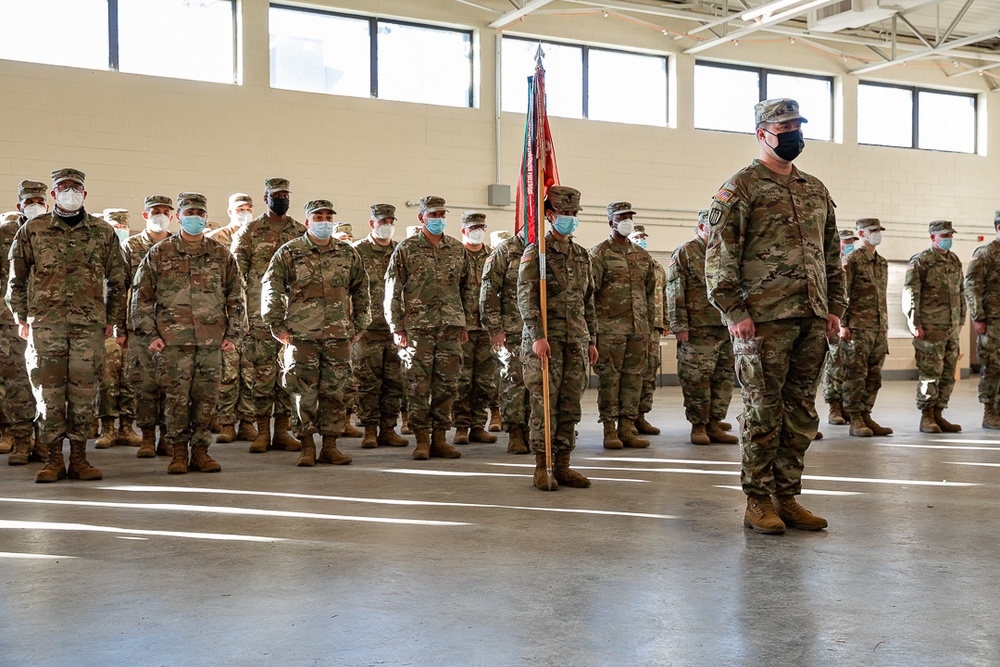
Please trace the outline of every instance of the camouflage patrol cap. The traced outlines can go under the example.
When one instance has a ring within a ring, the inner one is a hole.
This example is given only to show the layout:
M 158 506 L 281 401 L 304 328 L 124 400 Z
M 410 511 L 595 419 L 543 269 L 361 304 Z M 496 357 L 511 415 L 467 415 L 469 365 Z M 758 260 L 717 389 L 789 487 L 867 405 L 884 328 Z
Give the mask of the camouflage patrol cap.
M 496 246 L 500 244 L 504 240 L 511 238 L 512 234 L 508 231 L 504 230 L 500 230 L 490 233 L 490 239 L 491 245 Z
M 395 218 L 395 206 L 387 203 L 372 204 L 370 208 L 371 212 L 371 218 L 376 221 L 388 218 Z
M 18 197 L 21 202 L 31 198 L 38 197 L 46 198 L 49 187 L 44 183 L 32 180 L 21 180 L 18 185 Z
M 644 234 L 646 233 L 645 226 L 644 224 L 634 224 L 633 227 L 633 234 L 639 233 Z
M 875 218 L 863 218 L 856 220 L 855 226 L 856 230 L 877 231 L 881 231 L 885 229 L 881 224 L 879 219 Z
M 270 178 L 264 180 L 266 193 L 271 194 L 278 192 L 291 192 L 290 187 L 290 183 L 288 179 L 276 177 Z
M 51 177 L 53 186 L 57 185 L 61 182 L 67 180 L 72 180 L 84 185 L 85 183 L 85 173 L 77 169 L 65 167 L 51 172 Z
M 486 224 L 486 214 L 477 211 L 470 210 L 462 212 L 462 228 Z
M 323 199 L 315 199 L 307 202 L 304 206 L 304 211 L 307 216 L 317 211 L 324 210 L 329 210 L 336 215 L 336 211 L 331 201 Z
M 234 210 L 239 206 L 245 204 L 253 205 L 252 197 L 248 194 L 244 193 L 235 193 L 229 196 L 228 208 Z
M 808 122 L 808 120 L 800 115 L 798 102 L 792 99 L 786 98 L 778 98 L 774 99 L 764 100 L 755 105 L 755 121 L 757 125 L 764 123 L 780 123 L 798 119 L 802 122 Z
M 351 223 L 347 222 L 338 222 L 334 224 L 333 231 L 333 236 L 339 238 L 346 237 L 353 238 L 353 228 Z
M 937 220 L 929 223 L 929 233 L 955 233 L 955 230 L 951 221 L 943 220 Z
M 429 213 L 435 212 L 448 211 L 445 207 L 446 202 L 444 198 L 432 195 L 426 195 L 420 199 L 420 210 Z
M 415 236 L 419 232 L 421 228 L 420 226 L 407 226 L 406 229 L 406 236 L 409 237 Z
M 566 211 L 571 210 L 578 211 L 580 208 L 580 199 L 581 195 L 580 191 L 568 186 L 555 185 L 548 188 L 545 199 L 555 211 Z
M 635 213 L 630 202 L 622 201 L 615 201 L 617 202 L 612 202 L 607 205 L 607 212 L 609 219 L 618 214 L 631 213 L 635 214 Z
M 103 212 L 104 219 L 110 223 L 116 223 L 128 225 L 130 222 L 130 217 L 128 209 L 116 208 L 106 208 Z
M 182 211 L 186 209 L 201 209 L 208 212 L 207 199 L 203 194 L 195 192 L 183 192 L 178 194 L 177 199 L 177 210 Z
M 856 233 L 852 230 L 846 229 L 841 229 L 838 233 L 840 241 L 851 240 L 856 240 L 858 237 Z
M 999 210 L 995 212 L 994 225 L 996 226 L 1000 226 L 1000 210 Z
M 156 206 L 166 206 L 174 210 L 173 200 L 169 196 L 161 194 L 154 194 L 146 197 L 144 204 L 144 210 L 147 210 Z
M 15 211 L 8 211 L 0 214 L 0 222 L 9 222 L 16 221 L 20 218 L 21 214 L 19 211 L 13 210 Z
M 698 212 L 698 224 L 705 225 L 709 225 L 709 219 L 710 209 L 700 209 Z

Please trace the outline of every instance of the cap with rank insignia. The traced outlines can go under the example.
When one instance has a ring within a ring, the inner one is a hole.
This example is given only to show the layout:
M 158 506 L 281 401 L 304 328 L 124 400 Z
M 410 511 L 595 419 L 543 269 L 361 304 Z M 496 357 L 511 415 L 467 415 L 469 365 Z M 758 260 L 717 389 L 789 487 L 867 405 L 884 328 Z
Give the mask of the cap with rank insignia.
M 173 201 L 169 196 L 160 194 L 148 195 L 144 202 L 144 209 L 147 210 L 156 206 L 166 206 L 172 209 L 174 208 Z
M 881 224 L 879 219 L 875 218 L 862 218 L 857 220 L 855 226 L 856 230 L 878 231 L 882 231 L 885 229 Z
M 444 198 L 438 196 L 426 195 L 420 199 L 420 210 L 428 213 L 439 212 L 447 212 L 448 210 L 445 206 L 446 202 Z
M 929 223 L 929 233 L 950 233 L 954 234 L 955 232 L 951 221 L 943 220 L 939 220 Z
M 183 211 L 189 209 L 199 209 L 208 212 L 207 199 L 203 194 L 195 192 L 183 192 L 177 195 L 177 207 L 178 211 Z
M 47 196 L 48 186 L 42 182 L 31 180 L 22 180 L 18 185 L 18 195 L 19 201 L 23 202 L 27 199 L 38 197 L 44 198 Z
M 274 177 L 265 180 L 265 190 L 267 194 L 272 194 L 278 192 L 291 192 L 289 179 Z
M 329 210 L 336 215 L 336 210 L 334 210 L 333 204 L 329 200 L 319 199 L 308 201 L 304 206 L 304 211 L 307 216 L 317 211 L 324 210 Z
M 758 126 L 762 123 L 781 123 L 793 120 L 799 120 L 804 123 L 808 122 L 806 118 L 802 117 L 799 112 L 799 105 L 795 100 L 787 98 L 763 100 L 755 105 L 755 121 Z
M 615 201 L 617 202 L 612 202 L 607 205 L 607 213 L 610 220 L 615 215 L 629 213 L 635 214 L 635 213 L 630 202 L 622 201 Z
M 247 204 L 253 207 L 253 201 L 251 196 L 245 193 L 234 193 L 229 198 L 228 208 L 234 210 L 240 205 Z
M 110 223 L 116 223 L 128 225 L 130 221 L 129 211 L 127 209 L 117 208 L 106 208 L 103 212 L 104 219 Z
M 372 219 L 377 221 L 389 218 L 395 218 L 395 206 L 391 204 L 383 203 L 371 205 L 371 215 Z
M 849 229 L 841 229 L 838 233 L 840 241 L 852 240 L 856 240 L 858 237 L 854 231 Z
M 553 210 L 560 212 L 578 212 L 580 209 L 580 200 L 581 194 L 579 190 L 571 187 L 560 185 L 555 185 L 548 188 L 544 199 L 548 201 Z
M 486 214 L 476 211 L 469 210 L 462 213 L 462 227 L 465 228 L 481 225 L 486 226 Z
M 63 181 L 70 180 L 77 182 L 81 185 L 85 184 L 85 173 L 75 168 L 63 168 L 51 172 L 51 178 L 54 186 L 57 185 Z

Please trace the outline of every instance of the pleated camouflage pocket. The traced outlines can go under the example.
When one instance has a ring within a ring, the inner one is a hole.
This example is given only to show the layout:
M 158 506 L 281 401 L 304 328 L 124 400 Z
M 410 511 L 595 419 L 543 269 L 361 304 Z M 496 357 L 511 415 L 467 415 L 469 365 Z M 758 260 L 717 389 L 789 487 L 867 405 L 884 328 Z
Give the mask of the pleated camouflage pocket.
M 744 415 L 750 425 L 763 423 L 761 410 L 765 384 L 762 355 L 763 338 L 757 337 L 748 339 L 733 338 L 733 345 L 736 376 L 742 388 L 742 393 L 744 401 Z

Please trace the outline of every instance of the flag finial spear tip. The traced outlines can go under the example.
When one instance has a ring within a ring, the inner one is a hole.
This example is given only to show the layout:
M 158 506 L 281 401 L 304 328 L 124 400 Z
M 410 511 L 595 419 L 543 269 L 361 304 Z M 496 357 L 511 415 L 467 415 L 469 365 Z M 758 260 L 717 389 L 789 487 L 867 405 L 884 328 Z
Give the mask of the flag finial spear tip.
M 535 56 L 535 60 L 537 64 L 541 65 L 541 60 L 545 55 L 542 49 L 542 45 L 540 41 L 536 50 Z

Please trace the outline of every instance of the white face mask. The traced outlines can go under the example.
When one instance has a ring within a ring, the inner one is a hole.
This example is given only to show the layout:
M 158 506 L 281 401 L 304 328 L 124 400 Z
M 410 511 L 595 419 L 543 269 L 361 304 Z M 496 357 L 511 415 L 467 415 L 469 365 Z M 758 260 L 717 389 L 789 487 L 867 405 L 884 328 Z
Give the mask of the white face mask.
M 623 236 L 629 236 L 633 231 L 633 221 L 629 219 L 616 222 L 615 226 L 618 232 Z
M 154 233 L 161 233 L 166 231 L 169 225 L 170 217 L 164 214 L 157 214 L 150 216 L 147 222 L 147 228 Z
M 867 234 L 867 242 L 873 246 L 878 246 L 882 241 L 882 235 L 881 231 L 875 231 Z
M 56 193 L 56 201 L 63 210 L 69 212 L 76 212 L 82 207 L 84 200 L 84 194 L 75 190 L 68 189 Z
M 250 211 L 238 211 L 233 218 L 233 221 L 240 225 L 240 226 L 244 226 L 250 222 L 253 217 L 253 213 Z
M 40 204 L 31 204 L 24 207 L 22 213 L 28 220 L 43 214 L 47 212 L 47 206 Z
M 481 245 L 484 243 L 486 236 L 485 230 L 479 229 L 470 230 L 466 235 L 469 242 L 473 245 Z
M 391 239 L 394 234 L 395 228 L 394 224 L 377 224 L 374 230 L 376 237 L 383 240 Z

